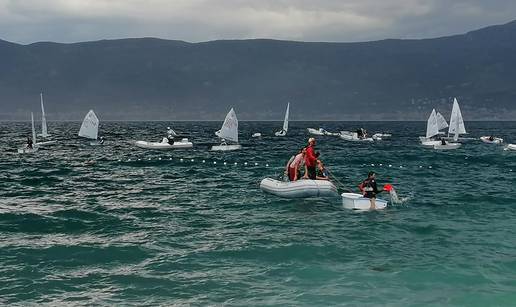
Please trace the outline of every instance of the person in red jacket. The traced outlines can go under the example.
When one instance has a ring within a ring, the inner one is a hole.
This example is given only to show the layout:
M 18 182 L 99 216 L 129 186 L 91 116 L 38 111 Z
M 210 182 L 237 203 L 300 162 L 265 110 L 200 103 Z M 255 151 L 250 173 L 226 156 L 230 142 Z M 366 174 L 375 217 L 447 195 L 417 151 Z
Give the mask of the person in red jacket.
M 306 148 L 305 161 L 305 165 L 307 170 L 304 177 L 306 180 L 306 178 L 314 180 L 316 179 L 316 165 L 317 157 L 315 151 L 316 140 L 313 137 L 308 139 L 308 145 Z

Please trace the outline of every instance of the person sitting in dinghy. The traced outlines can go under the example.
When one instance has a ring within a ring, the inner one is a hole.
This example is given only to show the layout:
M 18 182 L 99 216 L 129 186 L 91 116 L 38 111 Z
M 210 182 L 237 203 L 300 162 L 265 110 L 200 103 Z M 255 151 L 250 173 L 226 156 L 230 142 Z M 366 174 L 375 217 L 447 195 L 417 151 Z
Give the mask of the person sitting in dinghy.
M 311 137 L 308 141 L 309 145 L 306 148 L 305 161 L 306 171 L 303 178 L 315 180 L 316 178 L 316 165 L 317 157 L 315 152 L 315 148 L 316 142 L 315 138 Z
M 317 170 L 316 179 L 319 180 L 329 180 L 329 173 L 327 169 L 325 168 L 324 164 L 321 160 L 317 160 Z
M 366 179 L 358 186 L 360 190 L 365 198 L 369 198 L 371 203 L 370 209 L 372 210 L 376 209 L 375 203 L 376 201 L 376 195 L 384 191 L 383 189 L 379 191 L 376 182 L 376 176 L 375 172 L 371 171 L 368 174 L 368 178 Z
M 29 149 L 33 149 L 33 140 L 29 137 L 27 137 L 27 148 Z

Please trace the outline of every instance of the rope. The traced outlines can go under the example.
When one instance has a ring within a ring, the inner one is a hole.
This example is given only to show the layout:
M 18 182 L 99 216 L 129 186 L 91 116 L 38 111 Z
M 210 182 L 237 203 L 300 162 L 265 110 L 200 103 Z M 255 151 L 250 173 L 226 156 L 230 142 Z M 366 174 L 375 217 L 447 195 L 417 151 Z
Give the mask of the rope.
M 330 176 L 339 186 L 342 189 L 348 192 L 354 193 L 354 191 L 347 187 L 335 176 L 333 174 L 328 168 L 325 169 L 327 169 Z

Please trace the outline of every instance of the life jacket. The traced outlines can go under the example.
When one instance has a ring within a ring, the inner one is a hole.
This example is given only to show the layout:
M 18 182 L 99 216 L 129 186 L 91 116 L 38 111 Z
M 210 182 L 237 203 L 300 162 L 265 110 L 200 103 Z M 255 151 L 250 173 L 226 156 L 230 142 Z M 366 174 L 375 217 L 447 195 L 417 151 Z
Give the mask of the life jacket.
M 369 179 L 365 179 L 359 186 L 359 188 L 362 193 L 367 192 L 373 192 L 373 188 L 371 184 L 371 181 L 373 181 Z

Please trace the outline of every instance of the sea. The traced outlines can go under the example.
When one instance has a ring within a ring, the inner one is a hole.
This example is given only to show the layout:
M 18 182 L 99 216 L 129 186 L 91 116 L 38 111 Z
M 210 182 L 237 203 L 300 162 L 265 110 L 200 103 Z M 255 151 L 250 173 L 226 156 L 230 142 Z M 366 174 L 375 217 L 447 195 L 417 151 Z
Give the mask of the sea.
M 287 137 L 273 137 L 281 122 L 241 122 L 238 127 L 242 150 L 231 152 L 210 152 L 209 147 L 217 142 L 214 132 L 220 128 L 221 122 L 101 122 L 100 133 L 106 140 L 104 146 L 90 146 L 89 141 L 77 137 L 80 122 L 49 122 L 49 132 L 57 143 L 34 154 L 20 155 L 16 151 L 32 131 L 28 122 L 0 122 L 0 305 L 69 305 L 266 306 L 516 306 L 516 152 L 505 151 L 504 146 L 484 144 L 477 139 L 485 134 L 503 137 L 506 142 L 516 142 L 516 122 L 465 122 L 470 140 L 457 150 L 437 151 L 420 147 L 418 137 L 425 133 L 426 122 L 291 122 Z M 340 198 L 284 199 L 261 192 L 258 184 L 265 177 L 280 178 L 288 158 L 307 143 L 307 127 L 336 131 L 364 128 L 371 132 L 392 132 L 392 138 L 372 143 L 352 143 L 330 135 L 317 137 L 317 149 L 341 192 L 358 191 L 357 185 L 372 171 L 376 171 L 378 184 L 392 184 L 402 202 L 392 204 L 384 210 L 360 212 L 344 209 Z M 190 150 L 164 151 L 143 150 L 134 146 L 134 140 L 158 141 L 166 135 L 167 125 L 188 136 L 195 146 Z M 263 134 L 261 138 L 250 138 L 255 131 Z

